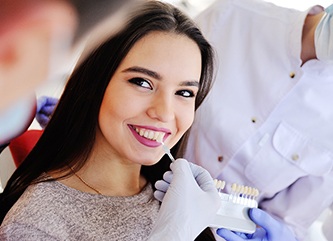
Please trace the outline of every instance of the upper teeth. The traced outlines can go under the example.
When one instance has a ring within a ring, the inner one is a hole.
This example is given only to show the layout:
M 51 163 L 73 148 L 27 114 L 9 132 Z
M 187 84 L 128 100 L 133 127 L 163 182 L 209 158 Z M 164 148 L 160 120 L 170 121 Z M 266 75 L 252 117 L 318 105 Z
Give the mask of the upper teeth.
M 145 129 L 141 128 L 135 127 L 136 132 L 141 136 L 142 136 L 148 139 L 153 140 L 160 142 L 162 142 L 165 134 L 164 132 L 159 132 Z

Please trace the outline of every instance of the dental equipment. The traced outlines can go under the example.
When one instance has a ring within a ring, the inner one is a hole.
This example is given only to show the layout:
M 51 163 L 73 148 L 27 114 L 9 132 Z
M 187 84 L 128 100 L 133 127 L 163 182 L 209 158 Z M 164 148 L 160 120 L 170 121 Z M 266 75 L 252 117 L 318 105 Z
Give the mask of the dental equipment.
M 163 141 L 164 134 L 162 134 L 158 136 L 156 140 L 157 142 L 161 143 L 164 151 L 169 157 L 172 160 L 170 161 L 175 161 L 175 159 L 172 155 L 168 146 L 165 145 Z
M 256 224 L 249 218 L 248 213 L 249 208 L 259 207 L 256 199 L 259 194 L 258 189 L 246 186 L 240 185 L 235 183 L 231 185 L 231 194 L 222 193 L 222 191 L 226 185 L 225 181 L 214 179 L 215 185 L 218 190 L 221 200 L 221 206 L 217 213 L 216 217 L 210 227 L 217 228 L 225 228 L 233 231 L 247 233 L 254 233 L 256 229 Z
M 247 233 L 254 233 L 256 229 L 256 224 L 249 218 L 248 213 L 249 208 L 259 207 L 256 199 L 259 194 L 258 189 L 252 187 L 240 185 L 235 183 L 231 185 L 231 193 L 227 194 L 222 192 L 226 185 L 225 181 L 214 179 L 214 182 L 219 194 L 221 201 L 221 206 L 216 215 L 210 227 L 215 228 L 225 228 L 233 231 Z M 157 142 L 161 143 L 164 151 L 169 157 L 172 161 L 176 161 L 172 155 L 168 146 L 164 144 L 163 140 L 164 134 L 159 134 L 156 139 Z

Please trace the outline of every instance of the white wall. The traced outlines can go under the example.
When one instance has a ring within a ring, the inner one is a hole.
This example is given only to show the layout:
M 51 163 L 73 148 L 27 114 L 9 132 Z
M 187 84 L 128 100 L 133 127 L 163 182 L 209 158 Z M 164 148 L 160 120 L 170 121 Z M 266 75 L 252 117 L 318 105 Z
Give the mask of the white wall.
M 276 4 L 277 5 L 303 10 L 305 10 L 311 6 L 314 5 L 320 5 L 324 7 L 327 7 L 333 3 L 333 1 L 325 0 L 285 0 L 267 0 L 268 2 L 272 2 Z
M 316 5 L 320 5 L 324 7 L 330 6 L 333 2 L 333 1 L 327 0 L 267 0 L 265 1 L 271 2 L 277 5 L 290 8 L 293 8 L 301 10 L 305 10 L 312 6 Z M 163 1 L 169 2 L 177 6 L 186 11 L 189 15 L 193 17 L 208 6 L 216 0 L 165 0 Z

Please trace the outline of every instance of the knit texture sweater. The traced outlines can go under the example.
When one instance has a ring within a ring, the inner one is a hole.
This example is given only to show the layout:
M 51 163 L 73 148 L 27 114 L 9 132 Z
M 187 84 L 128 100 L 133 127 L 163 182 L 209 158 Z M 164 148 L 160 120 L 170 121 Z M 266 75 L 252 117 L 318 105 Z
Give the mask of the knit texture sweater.
M 153 225 L 157 217 L 160 205 L 158 201 L 154 199 L 152 186 L 149 184 L 137 195 L 125 197 L 113 197 L 82 192 L 64 185 L 57 181 L 40 183 L 29 187 L 27 189 L 7 214 L 0 228 L 0 241 L 18 240 L 31 241 L 45 240 L 52 241 L 54 240 L 61 241 L 81 240 L 80 241 L 90 240 L 109 241 L 113 240 L 132 241 L 146 240 L 150 233 Z

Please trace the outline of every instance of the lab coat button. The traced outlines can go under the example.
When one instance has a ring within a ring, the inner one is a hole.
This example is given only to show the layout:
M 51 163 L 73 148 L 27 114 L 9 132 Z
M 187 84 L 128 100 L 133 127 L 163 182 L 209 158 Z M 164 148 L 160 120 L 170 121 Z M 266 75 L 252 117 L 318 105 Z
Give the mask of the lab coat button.
M 295 73 L 293 72 L 292 72 L 289 74 L 290 78 L 294 78 L 295 77 Z
M 222 157 L 224 156 L 218 156 L 218 161 L 221 162 L 222 162 L 224 158 Z
M 297 154 L 293 154 L 291 158 L 292 158 L 293 161 L 295 161 L 299 160 L 299 155 Z

